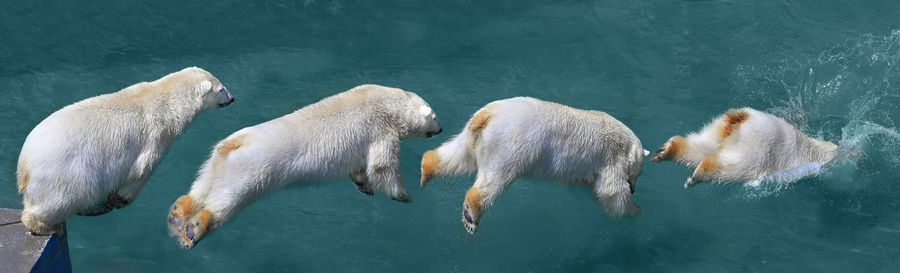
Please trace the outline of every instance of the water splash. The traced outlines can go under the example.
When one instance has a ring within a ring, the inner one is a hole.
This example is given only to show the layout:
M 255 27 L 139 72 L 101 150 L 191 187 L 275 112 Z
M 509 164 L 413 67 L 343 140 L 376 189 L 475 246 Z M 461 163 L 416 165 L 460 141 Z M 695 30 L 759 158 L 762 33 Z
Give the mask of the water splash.
M 791 183 L 804 178 L 827 179 L 846 176 L 828 174 L 836 165 L 849 166 L 868 164 L 872 162 L 889 162 L 890 169 L 900 165 L 900 136 L 892 118 L 898 115 L 899 88 L 892 85 L 900 80 L 900 30 L 896 30 L 886 36 L 866 35 L 848 40 L 822 52 L 810 60 L 783 60 L 757 66 L 747 65 L 738 66 L 734 74 L 737 91 L 749 97 L 739 98 L 770 106 L 766 111 L 783 118 L 811 136 L 837 143 L 839 147 L 833 160 L 827 163 L 810 163 L 788 170 L 780 171 L 746 184 L 750 197 L 766 196 L 789 187 Z M 850 167 L 857 172 L 862 168 Z M 849 168 L 836 168 L 844 172 Z

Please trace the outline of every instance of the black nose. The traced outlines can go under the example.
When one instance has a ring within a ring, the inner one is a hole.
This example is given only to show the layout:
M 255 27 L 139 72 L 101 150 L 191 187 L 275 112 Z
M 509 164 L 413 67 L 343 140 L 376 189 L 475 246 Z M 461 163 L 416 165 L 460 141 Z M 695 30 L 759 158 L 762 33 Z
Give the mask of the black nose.
M 439 128 L 438 132 L 435 134 L 440 134 L 442 132 L 442 128 Z
M 433 136 L 435 134 L 431 132 L 426 132 L 425 136 L 427 137 L 425 138 L 429 138 Z
M 229 102 L 229 103 L 233 103 L 235 100 L 236 99 L 232 97 Z

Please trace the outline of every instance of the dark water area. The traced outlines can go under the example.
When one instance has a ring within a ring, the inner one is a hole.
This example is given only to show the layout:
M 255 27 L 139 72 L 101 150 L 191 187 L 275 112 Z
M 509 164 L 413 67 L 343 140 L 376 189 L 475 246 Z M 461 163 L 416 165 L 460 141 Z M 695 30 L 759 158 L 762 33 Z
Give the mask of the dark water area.
M 487 1 L 311 1 L 232 1 L 74 2 L 12 1 L 0 10 L 0 170 L 0 207 L 22 208 L 15 186 L 16 162 L 25 137 L 41 120 L 65 105 L 192 66 L 203 67 L 221 80 L 238 100 L 233 105 L 201 114 L 173 144 L 138 198 L 130 206 L 99 217 L 72 217 L 68 222 L 71 257 L 75 272 L 702 272 L 897 272 L 900 260 L 900 132 L 900 2 L 894 1 Z M 747 185 L 733 184 L 681 187 L 692 170 L 676 164 L 646 162 L 633 197 L 644 213 L 634 219 L 614 220 L 605 216 L 588 189 L 525 179 L 515 182 L 483 217 L 477 234 L 467 234 L 460 221 L 461 202 L 474 176 L 434 180 L 426 190 L 418 187 L 420 155 L 460 131 L 473 112 L 488 102 L 516 96 L 529 96 L 611 114 L 630 127 L 651 152 L 671 136 L 696 130 L 727 109 L 748 106 L 778 115 L 810 135 L 839 144 L 845 157 L 823 167 L 792 171 Z M 351 180 L 284 189 L 255 203 L 188 252 L 168 236 L 165 219 L 171 204 L 187 190 L 214 143 L 239 129 L 278 117 L 330 95 L 368 82 L 414 91 L 431 104 L 446 132 L 434 138 L 405 141 L 400 154 L 403 178 L 414 203 L 402 204 L 377 193 L 373 198 L 357 192 Z

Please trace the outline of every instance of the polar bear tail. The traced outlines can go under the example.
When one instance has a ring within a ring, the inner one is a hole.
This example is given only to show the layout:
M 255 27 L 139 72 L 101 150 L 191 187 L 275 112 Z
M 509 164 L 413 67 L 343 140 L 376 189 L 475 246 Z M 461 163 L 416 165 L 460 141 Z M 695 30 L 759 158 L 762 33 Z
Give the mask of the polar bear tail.
M 472 138 L 468 131 L 466 131 L 456 136 L 436 149 L 427 151 L 423 156 L 421 167 L 422 172 L 421 187 L 425 187 L 431 180 L 437 177 L 469 173 L 473 172 L 477 169 L 471 150 L 472 144 Z

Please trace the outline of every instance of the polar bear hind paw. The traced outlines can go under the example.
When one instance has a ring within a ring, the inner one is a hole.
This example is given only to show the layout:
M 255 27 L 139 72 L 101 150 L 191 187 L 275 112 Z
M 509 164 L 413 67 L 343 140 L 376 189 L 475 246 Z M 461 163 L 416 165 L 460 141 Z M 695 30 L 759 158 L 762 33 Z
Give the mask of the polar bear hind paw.
M 179 237 L 182 246 L 186 249 L 190 249 L 196 245 L 210 230 L 208 229 L 211 225 L 213 216 L 209 210 L 203 210 L 195 216 L 188 219 L 187 220 Z
M 659 162 L 679 158 L 681 151 L 687 146 L 686 142 L 684 138 L 679 136 L 674 136 L 661 146 L 651 157 L 650 162 Z
M 469 234 L 474 234 L 474 233 L 477 229 L 478 224 L 476 220 L 472 217 L 471 210 L 469 206 L 469 205 L 464 203 L 464 208 L 462 214 L 462 221 L 464 225 L 464 227 Z
M 178 236 L 184 232 L 184 228 L 186 224 L 188 219 L 193 213 L 194 205 L 193 198 L 187 195 L 181 197 L 174 203 L 167 220 L 171 234 L 174 236 Z

